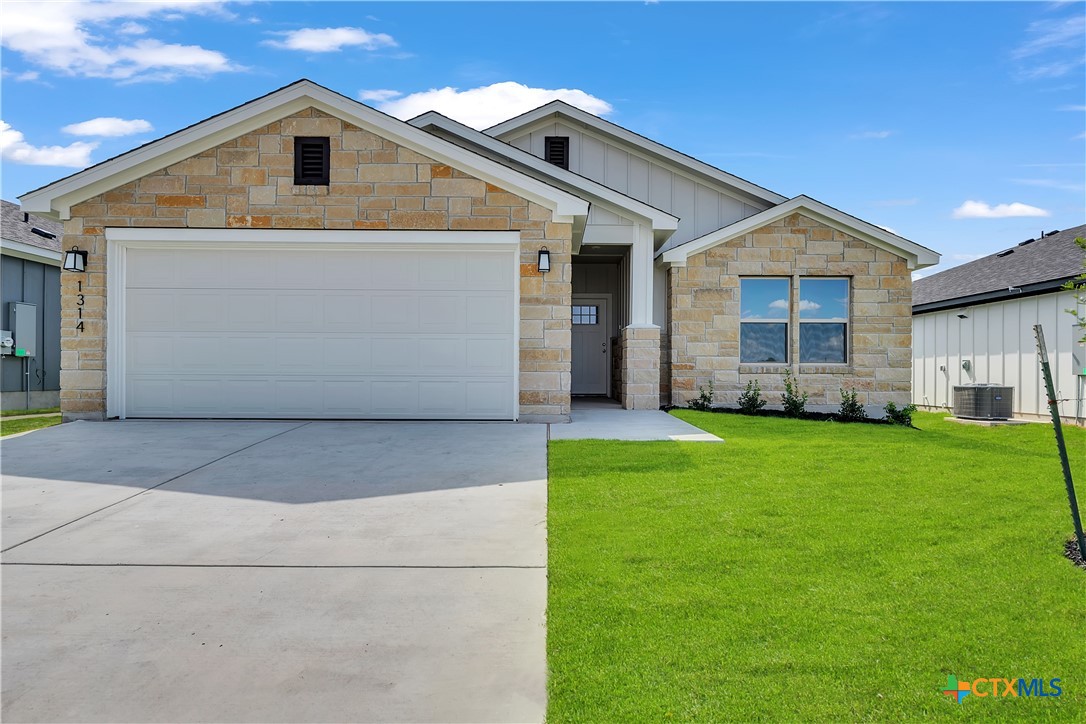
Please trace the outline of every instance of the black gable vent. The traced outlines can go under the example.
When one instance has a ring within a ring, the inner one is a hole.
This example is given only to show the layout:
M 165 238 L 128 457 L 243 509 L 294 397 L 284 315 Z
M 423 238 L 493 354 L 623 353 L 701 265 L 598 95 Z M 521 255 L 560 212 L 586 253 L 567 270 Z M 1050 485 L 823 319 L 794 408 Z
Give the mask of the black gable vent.
M 329 137 L 296 137 L 294 141 L 295 171 L 294 185 L 329 185 L 329 164 L 330 154 Z
M 550 163 L 565 169 L 569 168 L 569 137 L 545 137 L 545 160 Z

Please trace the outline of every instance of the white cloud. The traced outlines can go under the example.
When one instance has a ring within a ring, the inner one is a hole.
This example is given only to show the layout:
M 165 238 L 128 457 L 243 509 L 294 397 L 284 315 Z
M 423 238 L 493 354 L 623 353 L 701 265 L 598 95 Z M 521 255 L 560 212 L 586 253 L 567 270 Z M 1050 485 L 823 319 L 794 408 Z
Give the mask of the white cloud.
M 789 309 L 789 302 L 784 299 L 779 299 L 773 301 L 768 305 L 770 309 L 780 309 L 785 310 Z
M 118 28 L 117 32 L 126 35 L 142 35 L 147 33 L 149 29 L 145 25 L 135 22 L 126 22 Z
M 983 258 L 986 254 L 979 254 L 961 253 L 952 255 L 952 259 L 956 261 L 968 262 Z
M 352 27 L 339 27 L 335 28 L 305 28 L 297 30 L 271 33 L 278 36 L 282 36 L 282 40 L 266 40 L 262 44 L 275 48 L 319 53 L 340 51 L 347 47 L 357 47 L 367 50 L 374 50 L 384 47 L 396 47 L 397 43 L 390 35 L 379 33 L 370 33 L 362 28 Z
M 1018 74 L 1020 79 L 1027 80 L 1062 77 L 1078 70 L 1086 61 L 1081 50 L 1082 37 L 1086 34 L 1086 17 L 1077 11 L 1066 17 L 1042 20 L 1031 23 L 1027 30 L 1028 39 L 1012 51 L 1011 57 L 1020 63 Z
M 890 137 L 894 132 L 890 130 L 880 130 L 878 131 L 868 131 L 851 134 L 849 138 L 856 139 L 884 139 Z
M 65 126 L 61 130 L 66 134 L 82 136 L 117 137 L 141 133 L 153 130 L 152 124 L 142 119 L 127 120 L 115 117 L 101 117 Z
M 606 115 L 613 110 L 611 104 L 579 89 L 556 89 L 534 88 L 515 82 L 507 81 L 462 91 L 452 87 L 428 90 L 399 97 L 376 101 L 376 108 L 399 118 L 408 119 L 431 110 L 436 111 L 476 129 L 486 128 L 555 100 L 560 100 L 596 115 Z
M 1086 112 L 1086 105 L 1066 105 L 1057 109 L 1058 111 L 1073 112 Z
M 371 90 L 361 90 L 358 95 L 359 100 L 364 101 L 385 102 L 403 95 L 400 91 L 385 89 L 375 89 Z
M 0 119 L 0 158 L 8 162 L 30 165 L 59 166 L 82 168 L 90 165 L 90 155 L 99 143 L 75 142 L 67 146 L 46 146 L 36 147 L 26 142 L 23 134 Z
M 1045 217 L 1050 216 L 1050 211 L 1018 202 L 993 206 L 979 201 L 968 200 L 953 211 L 952 217 L 956 219 L 973 218 L 1000 218 L 1023 217 Z
M 1010 179 L 1015 183 L 1030 186 L 1055 189 L 1060 190 L 1078 193 L 1083 192 L 1086 188 L 1081 183 L 1072 183 L 1051 179 Z
M 808 300 L 801 299 L 799 303 L 799 308 L 800 312 L 807 311 L 814 311 L 820 309 L 821 305 L 818 303 Z
M 5 2 L 5 19 L 0 40 L 5 48 L 20 54 L 26 60 L 38 66 L 64 75 L 122 80 L 171 80 L 181 75 L 202 76 L 240 69 L 222 53 L 197 46 L 163 42 L 152 38 L 141 39 L 133 43 L 121 38 L 147 28 L 134 20 L 182 14 L 225 15 L 221 2 L 187 2 L 183 0 L 157 0 L 149 2 Z

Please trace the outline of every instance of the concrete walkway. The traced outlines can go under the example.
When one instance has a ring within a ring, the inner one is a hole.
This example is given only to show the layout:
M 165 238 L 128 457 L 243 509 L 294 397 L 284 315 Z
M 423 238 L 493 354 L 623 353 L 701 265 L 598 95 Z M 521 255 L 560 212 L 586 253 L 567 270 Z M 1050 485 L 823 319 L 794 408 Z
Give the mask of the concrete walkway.
M 543 425 L 432 423 L 130 421 L 68 424 L 0 443 L 3 460 L 2 717 L 3 721 L 289 722 L 482 722 L 541 721 L 545 713 L 546 497 L 546 429 Z
M 724 442 L 719 438 L 660 410 L 624 410 L 615 401 L 602 398 L 574 398 L 570 423 L 550 425 L 550 437 L 554 440 L 575 440 L 594 439 L 640 441 L 663 440 L 709 442 Z

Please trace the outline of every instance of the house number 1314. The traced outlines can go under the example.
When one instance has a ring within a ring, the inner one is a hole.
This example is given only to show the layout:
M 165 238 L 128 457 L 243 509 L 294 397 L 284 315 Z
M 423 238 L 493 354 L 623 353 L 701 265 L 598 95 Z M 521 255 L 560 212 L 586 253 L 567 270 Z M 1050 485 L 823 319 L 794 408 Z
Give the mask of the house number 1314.
M 83 307 L 85 304 L 85 296 L 82 292 L 82 281 L 77 281 L 78 289 L 77 300 L 78 322 L 75 328 L 78 332 L 84 332 L 84 323 L 82 317 Z

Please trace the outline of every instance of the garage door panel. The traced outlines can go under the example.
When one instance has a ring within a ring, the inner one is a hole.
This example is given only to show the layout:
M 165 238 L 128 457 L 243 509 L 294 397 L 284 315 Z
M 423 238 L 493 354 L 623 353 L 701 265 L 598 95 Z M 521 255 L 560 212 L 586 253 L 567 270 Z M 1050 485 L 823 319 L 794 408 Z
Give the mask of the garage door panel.
M 509 255 L 498 253 L 481 253 L 472 258 L 471 264 L 466 269 L 465 280 L 467 288 L 481 290 L 506 291 L 511 290 L 513 280 L 510 267 L 511 261 Z
M 139 289 L 128 292 L 128 300 L 127 323 L 130 330 L 141 330 L 151 331 L 170 328 L 174 327 L 175 313 L 178 306 L 175 300 L 176 294 L 171 291 L 155 291 Z
M 345 417 L 368 416 L 371 408 L 370 399 L 370 385 L 368 381 L 362 380 L 345 380 L 338 380 L 324 381 L 322 386 L 324 410 L 328 415 Z
M 486 418 L 493 418 L 499 416 L 506 405 L 508 399 L 513 393 L 513 386 L 510 381 L 502 380 L 471 380 L 465 382 L 465 408 L 469 417 Z
M 332 249 L 128 249 L 126 269 L 126 414 L 132 416 L 215 417 L 272 417 L 508 419 L 515 415 L 514 252 L 463 251 L 445 246 L 414 250 Z M 202 267 L 213 271 L 202 277 L 194 270 Z
M 372 297 L 371 302 L 370 329 L 377 331 L 393 331 L 414 332 L 418 330 L 419 324 L 419 300 L 417 296 L 400 294 L 377 293 Z

